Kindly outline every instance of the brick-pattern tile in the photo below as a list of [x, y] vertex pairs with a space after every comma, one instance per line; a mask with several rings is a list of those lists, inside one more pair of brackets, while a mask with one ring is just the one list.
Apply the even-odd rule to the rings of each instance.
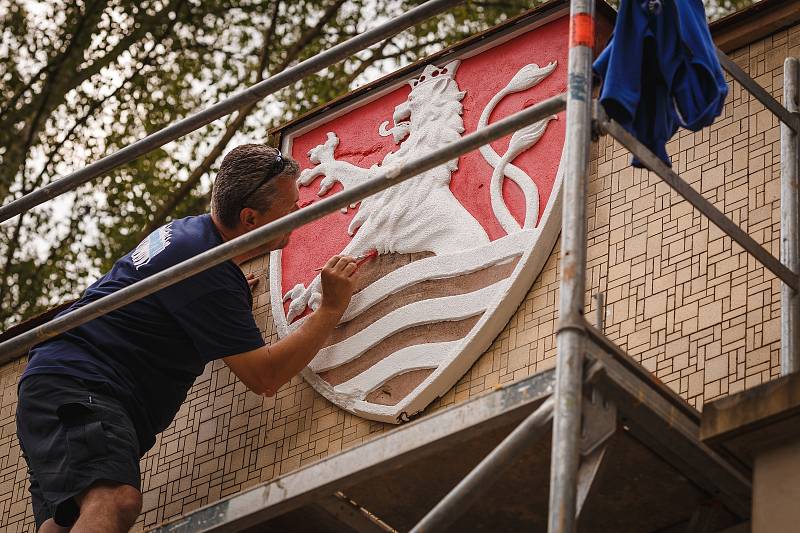
[[[593, 320], [596, 304], [591, 295], [604, 292], [606, 333], [649, 370], [698, 408], [706, 401], [759, 384], [779, 374], [780, 283], [652, 174], [628, 167], [629, 153], [608, 138], [602, 138], [594, 149], [588, 196], [588, 257], [586, 313]], [[395, 427], [358, 418], [333, 406], [299, 377], [284, 386], [273, 399], [250, 394], [220, 361], [207, 367], [190, 392], [177, 417], [142, 461], [144, 508], [136, 529], [144, 529], [362, 442]], [[668, 144], [675, 170], [776, 256], [779, 252], [780, 138], [778, 121], [737, 84], [732, 84], [723, 115], [713, 126], [697, 133], [682, 131]], [[431, 404], [427, 414], [554, 366], [556, 352], [554, 335], [558, 296], [558, 245], [514, 317], [490, 347], [452, 389]], [[0, 367], [0, 523], [6, 532], [33, 531], [25, 468], [15, 434], [16, 384], [25, 363], [24, 359]], [[731, 56], [774, 96], [782, 98], [782, 63], [787, 55], [800, 56], [800, 25], [739, 50]], [[268, 341], [278, 338], [270, 313], [267, 282], [262, 278], [254, 296], [254, 315]], [[266, 257], [246, 265], [244, 270], [262, 275], [268, 271]]]
[[0, 530], [11, 532], [33, 532], [35, 527], [27, 490], [28, 486], [26, 465], [16, 436], [16, 425], [15, 416], [17, 401], [17, 381], [25, 366], [27, 359], [23, 358], [0, 367], [0, 425]]
[[[653, 373], [699, 409], [706, 401], [762, 383], [779, 373], [780, 331], [780, 282], [651, 173], [628, 167], [629, 153], [608, 137], [597, 143], [596, 169], [591, 175], [589, 205], [589, 291], [606, 293], [606, 333]], [[777, 119], [740, 86], [729, 81], [730, 93], [722, 116], [712, 126], [699, 132], [682, 131], [667, 145], [677, 172], [777, 257], [780, 244], [780, 131]], [[733, 59], [779, 100], [782, 96], [783, 58], [800, 53], [800, 28], [795, 27], [762, 40], [733, 54]], [[587, 307], [592, 304], [587, 293]]]

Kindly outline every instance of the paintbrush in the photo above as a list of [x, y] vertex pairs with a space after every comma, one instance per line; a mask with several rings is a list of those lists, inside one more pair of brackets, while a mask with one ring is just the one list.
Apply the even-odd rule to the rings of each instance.
[[[374, 249], [361, 256], [356, 257], [356, 263], [358, 267], [365, 262], [377, 256], [378, 254], [377, 250]], [[315, 269], [315, 271], [319, 272], [325, 267], [320, 267]]]

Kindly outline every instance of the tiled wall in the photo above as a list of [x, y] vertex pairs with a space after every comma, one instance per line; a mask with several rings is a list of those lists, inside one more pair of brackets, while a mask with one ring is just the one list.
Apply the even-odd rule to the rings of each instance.
[[[599, 144], [599, 154], [590, 185], [590, 212], [596, 212], [589, 222], [591, 285], [607, 295], [607, 334], [668, 385], [698, 408], [706, 401], [762, 383], [779, 374], [780, 334], [780, 284], [775, 277], [650, 173], [627, 166], [628, 156], [621, 146], [604, 137]], [[774, 255], [780, 255], [780, 127], [776, 118], [737, 84], [731, 84], [723, 114], [712, 126], [696, 133], [683, 131], [667, 145], [677, 172]], [[784, 58], [800, 55], [800, 27], [796, 26], [731, 54], [734, 60], [774, 96], [782, 100]]]
[[[606, 300], [606, 333], [693, 405], [761, 383], [778, 374], [780, 287], [776, 279], [652, 175], [629, 167], [626, 151], [605, 137], [597, 144], [589, 188], [589, 263], [586, 300], [588, 317], [595, 316], [592, 295], [602, 290]], [[147, 528], [361, 442], [394, 426], [366, 421], [335, 408], [298, 377], [268, 400], [247, 392], [221, 362], [208, 367], [192, 389], [177, 418], [142, 462], [144, 506], [137, 528]], [[722, 117], [711, 127], [697, 133], [683, 132], [668, 145], [676, 170], [776, 256], [779, 248], [779, 128], [777, 120], [737, 85], [733, 85]], [[457, 385], [427, 409], [429, 413], [555, 365], [554, 331], [558, 297], [557, 247], [515, 316], [494, 343]], [[26, 474], [15, 435], [16, 382], [25, 361], [17, 361], [0, 368], [0, 531], [33, 531], [33, 523], [26, 491]], [[787, 55], [800, 56], [800, 25], [732, 53], [733, 58], [780, 100], [782, 93], [782, 64]], [[255, 317], [270, 341], [276, 338], [264, 279], [256, 290]], [[247, 271], [266, 273], [266, 259], [247, 265]]]

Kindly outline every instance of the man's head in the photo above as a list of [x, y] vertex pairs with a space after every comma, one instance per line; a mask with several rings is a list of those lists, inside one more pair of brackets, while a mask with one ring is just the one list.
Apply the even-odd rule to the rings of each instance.
[[[295, 210], [298, 197], [296, 182], [299, 167], [297, 163], [274, 148], [261, 144], [245, 144], [232, 149], [224, 158], [214, 183], [211, 202], [212, 216], [226, 238], [234, 237], [250, 231], [279, 218]], [[268, 243], [264, 250], [282, 248], [288, 241], [289, 233]]]

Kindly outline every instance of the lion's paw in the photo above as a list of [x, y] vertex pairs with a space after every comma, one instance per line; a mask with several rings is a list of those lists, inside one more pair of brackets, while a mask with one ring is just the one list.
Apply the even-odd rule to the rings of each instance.
[[320, 306], [322, 301], [322, 295], [318, 292], [314, 292], [310, 297], [308, 302], [308, 306], [315, 312]]
[[325, 143], [318, 145], [310, 150], [308, 153], [310, 161], [315, 164], [319, 164], [334, 159], [334, 152], [339, 143], [339, 140], [335, 133], [329, 132], [327, 135], [327, 139]]
[[293, 288], [286, 292], [281, 301], [285, 302], [290, 299], [294, 300], [300, 297], [306, 289], [304, 285], [298, 282]]
[[320, 173], [315, 170], [317, 169], [304, 169], [300, 174], [297, 180], [298, 185], [302, 186], [306, 186], [310, 184]]
[[287, 312], [287, 322], [290, 323], [292, 322], [299, 316], [304, 312], [307, 306], [307, 300], [303, 298], [295, 300], [294, 299], [291, 303]]
[[318, 196], [322, 196], [326, 194], [335, 184], [339, 180], [334, 177], [327, 176], [320, 182], [320, 188], [318, 192]]
[[287, 322], [290, 323], [303, 314], [308, 306], [314, 311], [320, 307], [322, 298], [321, 293], [307, 289], [301, 284], [297, 284], [294, 288], [287, 292], [284, 297], [283, 301], [291, 300], [287, 313]]

